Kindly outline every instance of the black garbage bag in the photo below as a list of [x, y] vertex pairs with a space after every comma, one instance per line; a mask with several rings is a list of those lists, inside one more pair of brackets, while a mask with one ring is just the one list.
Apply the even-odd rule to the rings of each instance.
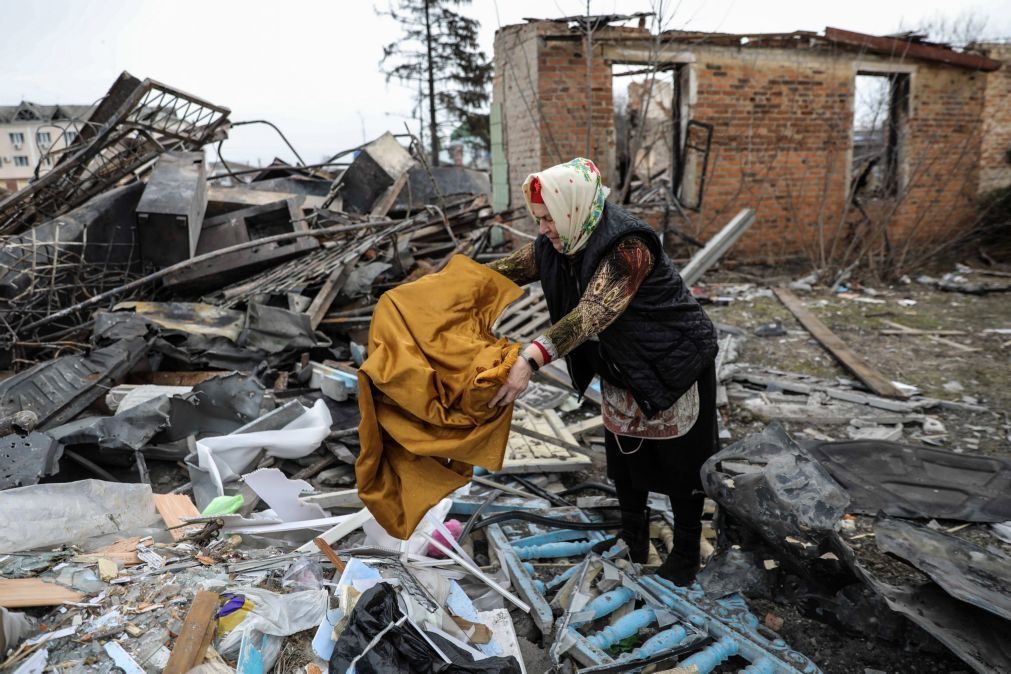
[[[355, 674], [518, 674], [522, 671], [514, 657], [491, 657], [477, 662], [467, 653], [439, 635], [429, 632], [424, 633], [452, 662], [447, 664], [410, 621], [386, 630], [404, 615], [398, 605], [396, 592], [389, 584], [380, 583], [364, 593], [357, 602], [347, 625], [337, 642], [329, 662], [329, 674], [345, 674], [356, 657], [364, 653], [355, 663]], [[369, 648], [372, 641], [385, 630], [384, 634]]]

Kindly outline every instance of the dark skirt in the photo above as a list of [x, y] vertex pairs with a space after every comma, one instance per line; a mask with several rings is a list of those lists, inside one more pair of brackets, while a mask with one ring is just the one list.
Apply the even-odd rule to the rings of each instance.
[[[605, 443], [608, 477], [615, 482], [624, 481], [638, 488], [682, 498], [702, 491], [700, 469], [704, 462], [719, 450], [716, 398], [717, 387], [715, 366], [711, 366], [698, 378], [699, 412], [695, 425], [686, 434], [674, 439], [653, 440], [645, 439], [637, 451], [628, 455], [619, 450], [618, 441], [612, 432], [605, 430]], [[620, 436], [621, 446], [626, 453], [639, 444], [639, 438]]]

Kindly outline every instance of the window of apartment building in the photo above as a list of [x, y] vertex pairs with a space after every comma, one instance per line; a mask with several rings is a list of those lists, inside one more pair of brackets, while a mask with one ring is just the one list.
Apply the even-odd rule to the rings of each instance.
[[851, 170], [851, 190], [854, 199], [867, 198], [888, 198], [897, 196], [902, 186], [903, 178], [910, 94], [910, 74], [904, 73], [860, 72], [856, 75], [853, 126], [852, 130], [853, 154]]
[[10, 142], [15, 146], [19, 146], [24, 144], [24, 133], [20, 132], [10, 132], [9, 135]]
[[79, 135], [77, 131], [67, 130], [65, 133], [66, 144], [69, 145], [76, 141]]
[[53, 161], [51, 156], [47, 155], [42, 158], [42, 162], [43, 166], [47, 168], [51, 168], [53, 164]]
[[40, 131], [36, 133], [36, 138], [37, 142], [40, 147], [47, 147], [51, 145], [51, 135], [49, 131]]
[[19, 155], [20, 156], [14, 156], [14, 165], [17, 167], [26, 167], [30, 166], [28, 157]]

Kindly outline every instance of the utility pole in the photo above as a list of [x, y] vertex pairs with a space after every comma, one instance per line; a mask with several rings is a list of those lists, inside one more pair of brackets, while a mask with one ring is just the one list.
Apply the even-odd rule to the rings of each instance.
[[428, 66], [429, 104], [429, 120], [432, 154], [432, 158], [431, 162], [433, 166], [439, 166], [439, 140], [437, 131], [435, 97], [434, 88], [434, 70], [432, 50], [432, 34], [429, 7], [430, 0], [424, 0], [425, 10], [426, 41]]

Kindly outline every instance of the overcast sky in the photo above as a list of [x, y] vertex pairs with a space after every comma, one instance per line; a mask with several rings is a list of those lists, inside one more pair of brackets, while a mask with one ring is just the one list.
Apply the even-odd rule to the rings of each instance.
[[[394, 81], [388, 84], [379, 68], [383, 45], [398, 38], [399, 27], [388, 18], [378, 16], [368, 0], [175, 0], [1, 0], [5, 36], [0, 45], [0, 104], [15, 104], [24, 99], [39, 103], [90, 103], [101, 97], [122, 70], [157, 80], [232, 109], [232, 120], [268, 119], [280, 126], [306, 161], [311, 163], [389, 130], [400, 132], [413, 111], [412, 91]], [[925, 21], [969, 15], [986, 19], [985, 38], [1011, 38], [1011, 0], [851, 0], [827, 2], [823, 0], [685, 0], [671, 3], [669, 28], [732, 32], [822, 31], [826, 25], [879, 35], [921, 25]], [[475, 0], [465, 12], [481, 21], [483, 46], [490, 57], [495, 30], [528, 17], [547, 18], [585, 13], [586, 0]], [[293, 158], [273, 131], [259, 125], [236, 128], [223, 146], [226, 159], [267, 163], [276, 155], [292, 162]], [[591, 14], [650, 12], [649, 0], [590, 0]]]

